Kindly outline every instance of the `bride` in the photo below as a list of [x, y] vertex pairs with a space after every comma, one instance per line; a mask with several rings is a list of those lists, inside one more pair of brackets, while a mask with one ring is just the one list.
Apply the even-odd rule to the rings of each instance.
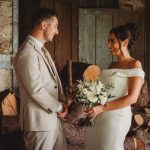
[[138, 35], [137, 26], [133, 23], [128, 23], [127, 25], [121, 26], [116, 27], [111, 30], [108, 39], [108, 47], [112, 55], [117, 57], [117, 61], [111, 63], [108, 69], [102, 71], [101, 76], [101, 80], [103, 83], [107, 82], [112, 83], [114, 87], [111, 93], [114, 97], [108, 99], [107, 103], [104, 105], [98, 105], [89, 109], [85, 110], [86, 114], [92, 118], [94, 123], [94, 127], [87, 127], [85, 134], [85, 150], [124, 150], [124, 146], [123, 146], [126, 135], [128, 133], [131, 123], [132, 114], [130, 105], [136, 102], [141, 88], [144, 81], [144, 71], [143, 73], [141, 62], [130, 56], [129, 51], [131, 50], [135, 40], [136, 40]]

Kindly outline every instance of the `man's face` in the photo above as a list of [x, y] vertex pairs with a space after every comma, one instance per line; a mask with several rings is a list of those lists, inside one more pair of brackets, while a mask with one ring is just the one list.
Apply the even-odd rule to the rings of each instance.
[[58, 33], [58, 20], [55, 16], [50, 19], [47, 19], [46, 21], [47, 23], [45, 28], [43, 34], [45, 41], [52, 41], [52, 40], [56, 33], [57, 35]]

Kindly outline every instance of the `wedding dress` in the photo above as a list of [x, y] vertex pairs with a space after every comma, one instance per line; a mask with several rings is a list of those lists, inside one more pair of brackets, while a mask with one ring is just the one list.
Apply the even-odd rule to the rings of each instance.
[[[120, 109], [108, 111], [107, 111], [98, 115], [94, 120], [94, 122], [93, 127], [88, 127], [86, 128], [85, 137], [85, 150], [124, 150], [124, 146], [123, 145], [126, 135], [130, 129], [131, 123], [132, 114], [130, 106]], [[128, 94], [128, 77], [138, 76], [144, 79], [144, 73], [142, 69], [138, 68], [134, 68], [132, 69], [107, 69], [102, 71], [101, 76], [101, 80], [103, 83], [107, 83], [105, 82], [111, 83], [114, 87], [110, 92], [113, 97], [107, 100], [109, 101], [113, 101]]]

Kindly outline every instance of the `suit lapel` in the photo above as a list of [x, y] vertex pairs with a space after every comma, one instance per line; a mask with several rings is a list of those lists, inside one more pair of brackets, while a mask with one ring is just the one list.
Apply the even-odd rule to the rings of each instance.
[[53, 72], [51, 67], [43, 52], [42, 51], [31, 38], [28, 38], [28, 41], [33, 47], [42, 57], [45, 62], [45, 63], [47, 66], [49, 70], [49, 71], [52, 75], [55, 80], [56, 80], [55, 75]]

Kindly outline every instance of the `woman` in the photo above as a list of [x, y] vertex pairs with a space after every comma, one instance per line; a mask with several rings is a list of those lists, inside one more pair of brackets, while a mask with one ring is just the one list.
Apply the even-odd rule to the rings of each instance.
[[103, 83], [107, 82], [112, 83], [114, 87], [111, 93], [114, 97], [108, 99], [107, 103], [104, 105], [98, 105], [90, 109], [86, 110], [87, 115], [93, 118], [94, 127], [87, 127], [85, 135], [85, 150], [125, 150], [123, 145], [126, 135], [130, 129], [132, 116], [130, 104], [136, 103], [141, 88], [144, 81], [144, 71], [143, 73], [141, 62], [132, 57], [129, 52], [133, 46], [134, 42], [137, 38], [138, 33], [136, 25], [132, 23], [128, 23], [127, 25], [121, 26], [116, 27], [111, 30], [108, 39], [108, 47], [112, 55], [117, 57], [117, 61], [111, 63], [108, 69], [102, 71], [101, 80]]

